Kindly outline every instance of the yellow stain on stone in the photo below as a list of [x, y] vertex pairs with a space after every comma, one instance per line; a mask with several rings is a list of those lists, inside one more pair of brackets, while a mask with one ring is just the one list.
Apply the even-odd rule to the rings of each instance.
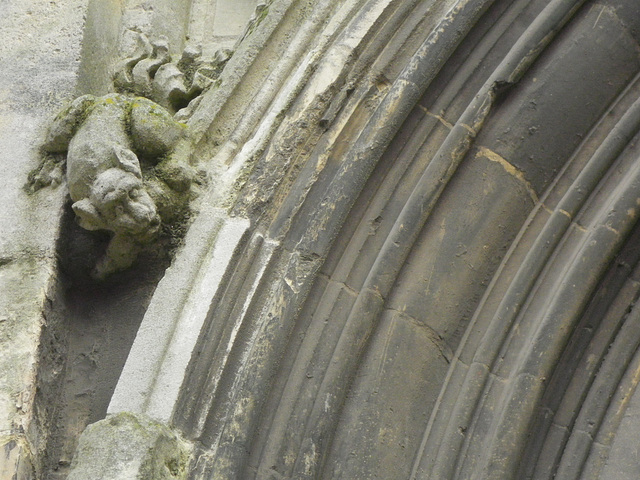
[[460, 123], [459, 125], [468, 131], [471, 135], [475, 137], [476, 136], [478, 132], [472, 127], [464, 123]]
[[572, 227], [583, 233], [587, 233], [588, 231], [588, 229], [584, 227], [584, 226], [577, 222], [572, 222], [572, 224], [570, 225], [574, 226]]
[[449, 122], [441, 115], [435, 114], [430, 111], [425, 107], [421, 105], [417, 105], [426, 115], [436, 119], [446, 127], [450, 130], [453, 128], [453, 125]]
[[485, 147], [479, 147], [479, 148], [475, 158], [482, 157], [497, 163], [510, 175], [517, 179], [526, 189], [534, 203], [538, 203], [539, 199], [537, 194], [522, 172], [509, 162], [498, 154], [491, 150]]
[[540, 206], [541, 208], [550, 215], [553, 215], [554, 211], [547, 206], [543, 203], [541, 201]]
[[604, 228], [605, 228], [613, 233], [617, 236], [620, 236], [620, 232], [616, 229], [612, 227], [612, 226], [608, 224], [603, 224]]
[[572, 216], [570, 213], [563, 209], [557, 208], [556, 212], [565, 216], [571, 221], [571, 225], [575, 228], [581, 232], [586, 233], [588, 230], [578, 222], [573, 220]]
[[570, 221], [571, 219], [572, 221], [572, 217], [570, 213], [563, 209], [558, 209], [557, 211], [562, 214], [568, 217]]
[[[633, 375], [630, 382], [625, 390], [620, 389], [617, 394], [617, 399], [613, 399], [615, 400], [620, 399], [615, 403], [617, 403], [617, 407], [615, 411], [616, 416], [620, 417], [626, 412], [630, 402], [636, 389], [638, 384], [640, 384], [640, 365], [635, 365], [635, 370], [633, 370]], [[613, 435], [610, 436], [612, 439]]]

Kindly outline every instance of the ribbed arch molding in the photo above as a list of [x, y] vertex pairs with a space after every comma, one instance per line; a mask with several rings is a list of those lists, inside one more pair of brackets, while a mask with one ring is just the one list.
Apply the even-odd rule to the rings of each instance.
[[[439, 0], [435, 1], [355, 0], [308, 2], [275, 0], [261, 25], [265, 43], [258, 49], [247, 36], [225, 72], [233, 71], [242, 80], [232, 85], [223, 76], [220, 88], [205, 95], [190, 124], [200, 138], [195, 153], [227, 179], [207, 200], [224, 203], [233, 216], [250, 218], [252, 224], [213, 301], [171, 420], [200, 447], [192, 478], [285, 479], [636, 479], [638, 471], [626, 463], [636, 404], [640, 312], [634, 307], [640, 286], [636, 264], [640, 258], [636, 222], [640, 207], [640, 166], [636, 143], [640, 122], [639, 7], [631, 0]], [[233, 95], [252, 99], [243, 109]]]

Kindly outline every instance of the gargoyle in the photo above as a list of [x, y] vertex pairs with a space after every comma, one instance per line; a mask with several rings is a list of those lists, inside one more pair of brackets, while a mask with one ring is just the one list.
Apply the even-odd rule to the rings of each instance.
[[[157, 239], [161, 225], [187, 196], [194, 175], [188, 165], [180, 165], [170, 159], [170, 155], [180, 140], [185, 138], [186, 126], [174, 120], [168, 111], [148, 99], [117, 94], [102, 96], [82, 95], [55, 118], [49, 129], [43, 148], [46, 153], [66, 153], [66, 176], [73, 209], [80, 226], [88, 230], [105, 230], [111, 232], [112, 236], [105, 255], [97, 264], [92, 275], [100, 279], [130, 266], [144, 247]], [[46, 178], [41, 178], [36, 173], [32, 178], [32, 184], [44, 185], [50, 176], [50, 169], [42, 167], [41, 171]]]

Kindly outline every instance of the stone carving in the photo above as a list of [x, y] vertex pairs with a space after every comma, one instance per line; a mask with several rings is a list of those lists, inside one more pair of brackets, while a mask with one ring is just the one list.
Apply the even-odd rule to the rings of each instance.
[[200, 47], [186, 47], [178, 61], [172, 61], [166, 36], [150, 41], [144, 34], [129, 31], [134, 41], [129, 55], [117, 64], [113, 76], [114, 88], [119, 92], [101, 97], [90, 95], [81, 96], [55, 118], [49, 129], [43, 148], [45, 159], [38, 169], [31, 174], [29, 186], [32, 191], [62, 182], [64, 163], [59, 154], [66, 154], [66, 176], [73, 209], [80, 226], [88, 230], [106, 230], [112, 234], [106, 253], [93, 270], [93, 277], [102, 278], [131, 266], [142, 249], [158, 239], [161, 225], [178, 228], [179, 221], [184, 219], [196, 174], [186, 161], [178, 161], [185, 153], [175, 154], [181, 144], [187, 148], [186, 127], [176, 119], [189, 117], [202, 92], [214, 83], [232, 52], [226, 50], [217, 52], [216, 59], [203, 61]]
[[[179, 162], [173, 153], [181, 140], [186, 138], [186, 126], [174, 120], [170, 113], [159, 105], [145, 98], [112, 94], [101, 97], [85, 95], [78, 98], [55, 118], [49, 129], [43, 148], [47, 154], [66, 153], [66, 174], [72, 205], [80, 226], [88, 230], [106, 230], [113, 234], [106, 253], [94, 268], [93, 277], [103, 278], [114, 272], [128, 268], [144, 247], [157, 239], [162, 221], [170, 223], [175, 221], [179, 211], [187, 205], [194, 172], [185, 162]], [[33, 190], [60, 180], [61, 162], [50, 157], [32, 176], [31, 183]]]
[[[116, 65], [113, 81], [116, 90], [123, 93], [130, 93], [148, 98], [174, 112], [185, 108], [205, 90], [214, 83], [231, 54], [231, 50], [219, 50], [212, 61], [202, 60], [202, 52], [200, 46], [187, 46], [177, 62], [173, 61], [169, 52], [169, 45], [166, 37], [162, 36], [151, 42], [145, 34], [135, 33], [135, 39], [132, 53]], [[183, 112], [180, 116], [184, 116], [187, 112]]]

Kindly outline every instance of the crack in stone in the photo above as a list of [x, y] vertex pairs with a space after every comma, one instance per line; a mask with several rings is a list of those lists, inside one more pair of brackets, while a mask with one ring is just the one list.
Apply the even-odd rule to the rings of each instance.
[[515, 178], [524, 186], [534, 203], [535, 205], [540, 201], [535, 190], [526, 178], [524, 173], [507, 160], [495, 152], [485, 147], [479, 147], [475, 158], [481, 157], [485, 158], [502, 166], [507, 173]]

